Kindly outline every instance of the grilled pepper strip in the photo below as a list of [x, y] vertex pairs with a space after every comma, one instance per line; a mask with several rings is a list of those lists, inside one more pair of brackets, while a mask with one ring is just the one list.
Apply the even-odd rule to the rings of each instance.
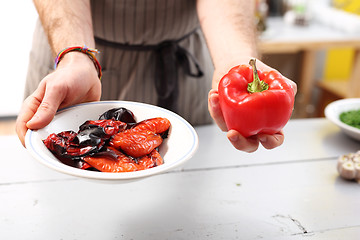
[[143, 156], [149, 154], [153, 149], [157, 148], [161, 144], [163, 140], [161, 134], [165, 133], [170, 127], [170, 123], [168, 119], [164, 118], [151, 118], [138, 123], [132, 128], [118, 133], [113, 136], [110, 142], [110, 145], [125, 152], [127, 154], [135, 158]]
[[112, 147], [108, 147], [105, 151], [100, 152], [93, 155], [84, 157], [84, 161], [93, 167], [102, 172], [130, 172], [148, 169], [163, 164], [163, 160], [159, 153], [155, 149], [147, 155], [141, 157], [135, 160], [121, 152]]

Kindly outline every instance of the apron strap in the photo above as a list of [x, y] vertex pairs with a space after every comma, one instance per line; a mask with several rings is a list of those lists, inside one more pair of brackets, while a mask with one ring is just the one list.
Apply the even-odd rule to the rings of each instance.
[[[180, 46], [178, 43], [187, 38], [197, 30], [197, 29], [176, 40], [168, 40], [155, 45], [135, 45], [123, 44], [109, 41], [95, 37], [95, 42], [103, 45], [120, 49], [132, 51], [154, 51], [156, 59], [155, 68], [155, 77], [154, 82], [158, 100], [157, 105], [164, 108], [176, 112], [178, 111], [178, 97], [179, 93], [178, 80], [178, 70], [180, 66], [186, 75], [196, 78], [199, 78], [203, 76], [203, 72], [196, 58], [186, 49]], [[194, 72], [191, 69], [191, 64], [195, 67]]]

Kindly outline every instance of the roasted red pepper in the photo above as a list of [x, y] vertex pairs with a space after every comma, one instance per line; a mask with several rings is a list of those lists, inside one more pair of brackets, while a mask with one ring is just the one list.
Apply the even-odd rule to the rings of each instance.
[[219, 83], [218, 89], [220, 104], [228, 130], [233, 129], [237, 131], [243, 136], [247, 137], [261, 133], [272, 134], [279, 132], [286, 124], [290, 118], [293, 110], [294, 100], [294, 90], [282, 75], [276, 71], [263, 72], [256, 70], [255, 60], [250, 60], [250, 65], [241, 65], [233, 68], [223, 77]]
[[158, 166], [164, 163], [162, 158], [157, 149], [167, 136], [171, 124], [169, 120], [165, 118], [155, 118], [149, 119], [136, 123], [135, 117], [131, 111], [125, 108], [115, 108], [107, 111], [100, 116], [99, 120], [88, 120], [81, 125], [78, 132], [71, 131], [64, 131], [57, 134], [51, 134], [43, 141], [47, 148], [64, 164], [82, 169], [103, 171], [104, 172], [126, 172], [142, 170]]
[[149, 154], [136, 159], [134, 159], [118, 150], [112, 147], [108, 147], [104, 151], [91, 155], [84, 157], [84, 161], [89, 164], [93, 167], [102, 172], [129, 172], [143, 170], [157, 166], [163, 164], [163, 160], [162, 158], [156, 149], [152, 150]]
[[135, 158], [143, 156], [149, 154], [162, 143], [163, 139], [161, 135], [162, 134], [169, 130], [170, 125], [170, 121], [168, 119], [159, 117], [145, 120], [135, 125], [131, 128], [127, 130], [118, 133], [113, 136], [110, 142], [110, 145], [125, 152], [127, 154]]

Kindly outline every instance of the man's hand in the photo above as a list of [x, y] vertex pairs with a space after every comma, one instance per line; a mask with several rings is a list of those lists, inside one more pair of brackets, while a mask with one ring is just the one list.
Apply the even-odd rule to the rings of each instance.
[[[282, 131], [278, 133], [272, 135], [264, 134], [260, 134], [246, 138], [236, 131], [234, 130], [228, 130], [221, 109], [219, 101], [219, 97], [217, 89], [217, 85], [221, 78], [229, 69], [219, 71], [215, 70], [214, 75], [213, 85], [213, 89], [209, 92], [208, 99], [208, 105], [209, 111], [216, 124], [217, 124], [222, 131], [227, 131], [227, 137], [234, 147], [239, 150], [247, 152], [253, 152], [257, 150], [260, 143], [267, 149], [271, 149], [275, 148], [279, 146], [283, 143], [284, 139], [284, 135]], [[269, 71], [274, 70], [260, 61], [257, 61], [258, 69], [264, 71]], [[296, 85], [292, 80], [286, 79], [291, 85], [294, 90], [295, 95], [297, 91]], [[238, 65], [247, 63], [240, 62]]]
[[81, 102], [96, 101], [100, 99], [101, 93], [101, 84], [95, 67], [93, 63], [86, 54], [78, 52], [71, 52], [66, 54], [59, 64], [57, 69], [42, 80], [35, 92], [24, 101], [16, 122], [16, 131], [19, 138], [23, 145], [25, 146], [24, 140], [27, 129], [39, 129], [44, 127], [50, 123], [58, 109], [76, 104]]

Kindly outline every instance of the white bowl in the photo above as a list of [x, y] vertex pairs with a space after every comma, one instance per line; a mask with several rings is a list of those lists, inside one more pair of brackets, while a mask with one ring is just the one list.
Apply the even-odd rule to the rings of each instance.
[[335, 101], [326, 106], [325, 111], [325, 117], [334, 123], [339, 127], [340, 127], [343, 132], [354, 139], [359, 140], [360, 140], [360, 129], [353, 127], [342, 122], [339, 117], [342, 112], [344, 112], [352, 110], [359, 110], [360, 108], [360, 98], [347, 98], [349, 99], [344, 99]]
[[[191, 158], [198, 148], [198, 137], [196, 131], [188, 122], [178, 115], [165, 109], [152, 105], [134, 102], [120, 101], [101, 101], [81, 104], [66, 108], [58, 111], [51, 123], [43, 129], [35, 130], [28, 130], [25, 137], [25, 144], [27, 149], [34, 158], [46, 166], [59, 172], [78, 177], [95, 180], [104, 180], [122, 182], [139, 179], [166, 172], [181, 165]], [[69, 130], [78, 131], [79, 126], [87, 120], [97, 120], [101, 114], [110, 109], [118, 107], [124, 107], [133, 112], [137, 121], [157, 117], [163, 117], [168, 119], [171, 123], [171, 127], [167, 138], [160, 147], [159, 151], [164, 160], [164, 164], [150, 169], [133, 172], [113, 173], [99, 172], [84, 170], [69, 166], [62, 163], [46, 148], [42, 141], [50, 134]]]

